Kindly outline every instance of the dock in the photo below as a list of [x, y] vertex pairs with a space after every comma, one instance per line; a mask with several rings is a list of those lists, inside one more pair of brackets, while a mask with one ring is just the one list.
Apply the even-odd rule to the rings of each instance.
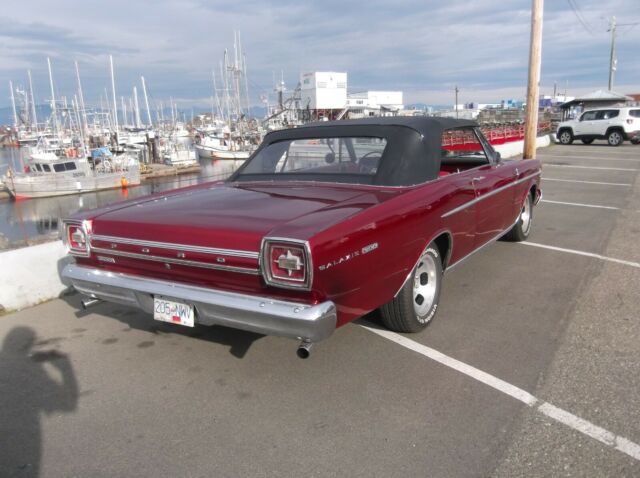
[[161, 177], [174, 176], [185, 174], [190, 174], [199, 173], [202, 167], [198, 164], [190, 166], [173, 166], [162, 164], [149, 164], [141, 168], [141, 181], [144, 181]]

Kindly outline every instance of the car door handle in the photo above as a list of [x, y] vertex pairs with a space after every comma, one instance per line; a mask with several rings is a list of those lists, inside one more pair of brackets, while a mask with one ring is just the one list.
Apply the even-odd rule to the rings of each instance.
[[474, 177], [472, 181], [480, 181], [485, 179], [485, 177], [484, 176], [480, 176], [478, 177]]

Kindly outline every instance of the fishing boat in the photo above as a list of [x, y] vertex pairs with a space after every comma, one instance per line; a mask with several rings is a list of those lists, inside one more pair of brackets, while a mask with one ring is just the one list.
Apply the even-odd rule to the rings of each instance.
[[75, 158], [60, 158], [53, 154], [41, 155], [32, 158], [25, 167], [23, 172], [8, 170], [2, 180], [9, 193], [16, 199], [59, 196], [72, 194], [131, 186], [140, 184], [139, 162], [127, 155], [114, 156], [105, 148], [101, 148], [97, 155], [92, 151], [92, 162], [83, 157]]
[[208, 135], [201, 139], [200, 142], [194, 145], [200, 159], [229, 159], [234, 160], [247, 159], [250, 155], [250, 151], [241, 149], [235, 142], [227, 138], [213, 135]]
[[198, 164], [196, 152], [188, 143], [171, 140], [166, 143], [163, 153], [163, 161], [168, 165], [181, 167], [192, 166]]

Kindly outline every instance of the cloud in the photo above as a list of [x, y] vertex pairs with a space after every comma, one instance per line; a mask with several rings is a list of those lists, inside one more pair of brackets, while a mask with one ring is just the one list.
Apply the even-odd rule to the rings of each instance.
[[[0, 83], [24, 82], [27, 67], [32, 69], [38, 97], [45, 98], [48, 91], [46, 56], [53, 57], [56, 88], [61, 94], [72, 95], [75, 88], [74, 60], [79, 60], [87, 101], [95, 104], [109, 85], [108, 54], [114, 54], [118, 95], [127, 95], [144, 74], [153, 100], [179, 97], [189, 104], [212, 95], [211, 70], [218, 70], [225, 48], [233, 49], [233, 30], [240, 30], [247, 59], [252, 100], [257, 104], [259, 96], [273, 91], [273, 78], [283, 72], [288, 88], [294, 88], [302, 71], [348, 71], [350, 90], [381, 89], [402, 89], [408, 102], [451, 103], [450, 92], [456, 84], [470, 96], [465, 101], [498, 101], [505, 97], [523, 97], [527, 76], [531, 1], [469, 0], [462, 1], [410, 0], [391, 2], [384, 0], [355, 1], [253, 0], [230, 2], [219, 0], [159, 0], [153, 3], [110, 0], [108, 9], [100, 2], [89, 0], [35, 0], [15, 4], [11, 10], [12, 18], [0, 17]], [[616, 13], [624, 24], [640, 20], [640, 6], [636, 0], [584, 0], [577, 3], [588, 27], [584, 28], [567, 2], [546, 2], [543, 37], [542, 85], [568, 85], [571, 90], [607, 87], [610, 37], [606, 30], [609, 16]], [[636, 61], [640, 27], [619, 29], [617, 84], [640, 91], [640, 62]], [[0, 95], [0, 106], [7, 104], [6, 95]]]

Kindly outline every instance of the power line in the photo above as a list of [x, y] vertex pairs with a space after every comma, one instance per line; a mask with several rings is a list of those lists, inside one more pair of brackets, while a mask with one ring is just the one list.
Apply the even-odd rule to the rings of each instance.
[[590, 35], [595, 36], [595, 33], [593, 29], [586, 21], [583, 17], [578, 6], [575, 2], [575, 0], [566, 0], [580, 23], [584, 28]]

